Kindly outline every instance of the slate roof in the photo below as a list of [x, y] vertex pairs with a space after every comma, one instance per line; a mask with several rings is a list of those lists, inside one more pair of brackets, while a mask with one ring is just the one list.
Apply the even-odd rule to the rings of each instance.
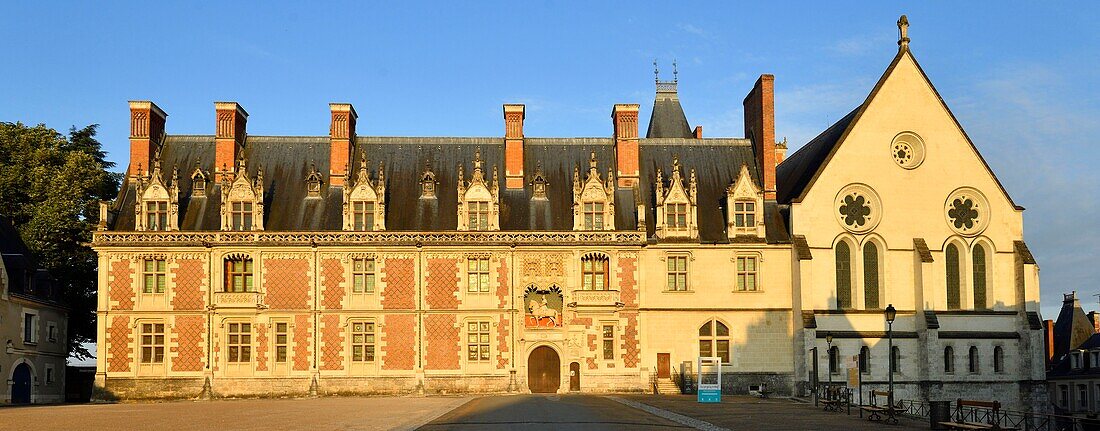
[[646, 136], [648, 138], [692, 138], [693, 134], [682, 107], [679, 102], [675, 88], [675, 84], [671, 84], [671, 91], [662, 91], [662, 87], [658, 88]]
[[[467, 180], [472, 176], [475, 153], [480, 151], [486, 180], [491, 180], [493, 166], [499, 169], [500, 229], [507, 231], [537, 230], [572, 231], [573, 170], [578, 168], [584, 181], [592, 152], [596, 154], [601, 180], [606, 181], [608, 168], [614, 170], [616, 161], [614, 143], [612, 138], [526, 138], [524, 142], [525, 188], [513, 190], [505, 189], [503, 170], [504, 142], [500, 137], [380, 137], [358, 136], [349, 170], [357, 172], [361, 156], [369, 159], [370, 176], [375, 179], [379, 161], [384, 163], [386, 177], [387, 231], [432, 231], [457, 229], [457, 166], [463, 165]], [[654, 187], [657, 167], [670, 177], [673, 157], [679, 157], [685, 182], [692, 168], [697, 169], [700, 240], [705, 243], [726, 242], [725, 191], [739, 173], [742, 164], [746, 165], [754, 182], [761, 183], [750, 141], [737, 138], [707, 139], [664, 138], [660, 139], [640, 139], [640, 188], [615, 191], [616, 211], [615, 221], [617, 230], [637, 230], [638, 202], [644, 203], [648, 234], [653, 235], [656, 218]], [[321, 198], [306, 197], [305, 179], [313, 167], [327, 179], [330, 147], [329, 137], [247, 136], [243, 154], [251, 177], [262, 167], [265, 191], [265, 231], [341, 230], [343, 189], [323, 184]], [[213, 173], [214, 141], [212, 136], [177, 135], [167, 137], [160, 152], [162, 174], [167, 182], [178, 167], [180, 230], [220, 230], [220, 186], [211, 179], [207, 197], [191, 197], [191, 174], [196, 166]], [[127, 181], [116, 203], [111, 230], [133, 230], [135, 186]], [[789, 242], [786, 226], [774, 202], [763, 207], [768, 243]], [[420, 199], [420, 177], [429, 165], [437, 179], [436, 199]], [[547, 200], [532, 200], [530, 183], [539, 167], [548, 182]]]
[[[1092, 364], [1086, 359], [1082, 361], [1084, 366], [1078, 369], [1073, 369], [1069, 355], [1062, 351], [1060, 354], [1055, 356], [1055, 362], [1051, 368], [1046, 374], [1048, 379], [1070, 378], [1081, 377], [1093, 377], [1100, 376], [1100, 364]], [[1092, 335], [1079, 345], [1075, 349], [1086, 350], [1091, 350], [1100, 348], [1100, 333]]]
[[49, 302], [57, 302], [60, 293], [54, 289], [53, 280], [49, 273], [42, 269], [38, 268], [22, 238], [10, 219], [5, 216], [0, 215], [0, 257], [3, 261], [3, 267], [7, 274], [8, 285], [6, 287], [10, 293], [15, 294], [27, 299]]
[[1080, 303], [1076, 296], [1075, 292], [1064, 295], [1063, 305], [1054, 324], [1053, 357], [1057, 358], [1063, 355], [1094, 335], [1095, 331], [1093, 325], [1088, 319], [1081, 307]]
[[776, 180], [777, 184], [777, 199], [779, 203], [788, 204], [794, 199], [798, 198], [817, 172], [859, 111], [859, 106], [788, 157], [777, 166]]

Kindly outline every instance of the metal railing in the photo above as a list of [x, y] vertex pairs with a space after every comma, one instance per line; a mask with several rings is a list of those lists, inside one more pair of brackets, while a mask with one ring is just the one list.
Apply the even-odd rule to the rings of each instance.
[[[964, 406], [960, 409], [955, 402], [951, 402], [950, 412], [952, 421], [996, 424], [1003, 428], [1010, 428], [1027, 431], [1083, 431], [1100, 430], [1100, 419], [1055, 414], [1031, 413], [1002, 409], [995, 411], [989, 408]], [[928, 419], [931, 409], [930, 402], [918, 400], [899, 400], [897, 404], [903, 416], [919, 419]]]

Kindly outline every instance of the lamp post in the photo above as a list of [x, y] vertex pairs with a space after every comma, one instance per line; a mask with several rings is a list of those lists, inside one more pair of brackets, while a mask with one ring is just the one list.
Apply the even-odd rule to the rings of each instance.
[[893, 373], [895, 368], [894, 363], [894, 353], [892, 339], [892, 324], [896, 317], [896, 309], [890, 303], [884, 312], [886, 321], [888, 325], [887, 333], [889, 350], [888, 355], [888, 377], [889, 375], [888, 384], [888, 401], [891, 413], [894, 405], [893, 400], [894, 396], [893, 381]]
[[832, 348], [832, 344], [833, 338], [831, 333], [826, 332], [826, 339], [828, 347], [827, 351], [828, 363], [827, 370], [828, 380], [829, 385], [828, 387], [830, 391], [832, 388], [832, 374], [834, 366], [834, 358]]

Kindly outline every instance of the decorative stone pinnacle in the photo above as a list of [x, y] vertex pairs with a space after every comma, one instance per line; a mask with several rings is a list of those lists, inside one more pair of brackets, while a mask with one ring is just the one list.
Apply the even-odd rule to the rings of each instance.
[[908, 31], [909, 23], [906, 15], [902, 15], [897, 22], [897, 25], [899, 29], [899, 36], [898, 45], [903, 48], [907, 48], [911, 38], [908, 37]]

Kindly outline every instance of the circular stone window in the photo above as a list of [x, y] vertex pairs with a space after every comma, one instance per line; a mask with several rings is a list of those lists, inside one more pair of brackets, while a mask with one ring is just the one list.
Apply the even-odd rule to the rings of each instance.
[[891, 144], [891, 151], [894, 161], [903, 168], [908, 169], [913, 169], [919, 166], [923, 162], [925, 155], [925, 148], [922, 139], [914, 133], [910, 132], [902, 132], [895, 137]]
[[990, 214], [988, 201], [978, 190], [968, 187], [958, 188], [951, 193], [945, 203], [945, 214], [949, 227], [955, 232], [965, 236], [971, 236], [979, 234], [988, 226]]
[[877, 194], [868, 186], [861, 184], [853, 184], [843, 188], [837, 196], [834, 204], [835, 214], [839, 223], [846, 229], [855, 233], [862, 233], [867, 232], [875, 228], [881, 219], [883, 212], [881, 202]]

